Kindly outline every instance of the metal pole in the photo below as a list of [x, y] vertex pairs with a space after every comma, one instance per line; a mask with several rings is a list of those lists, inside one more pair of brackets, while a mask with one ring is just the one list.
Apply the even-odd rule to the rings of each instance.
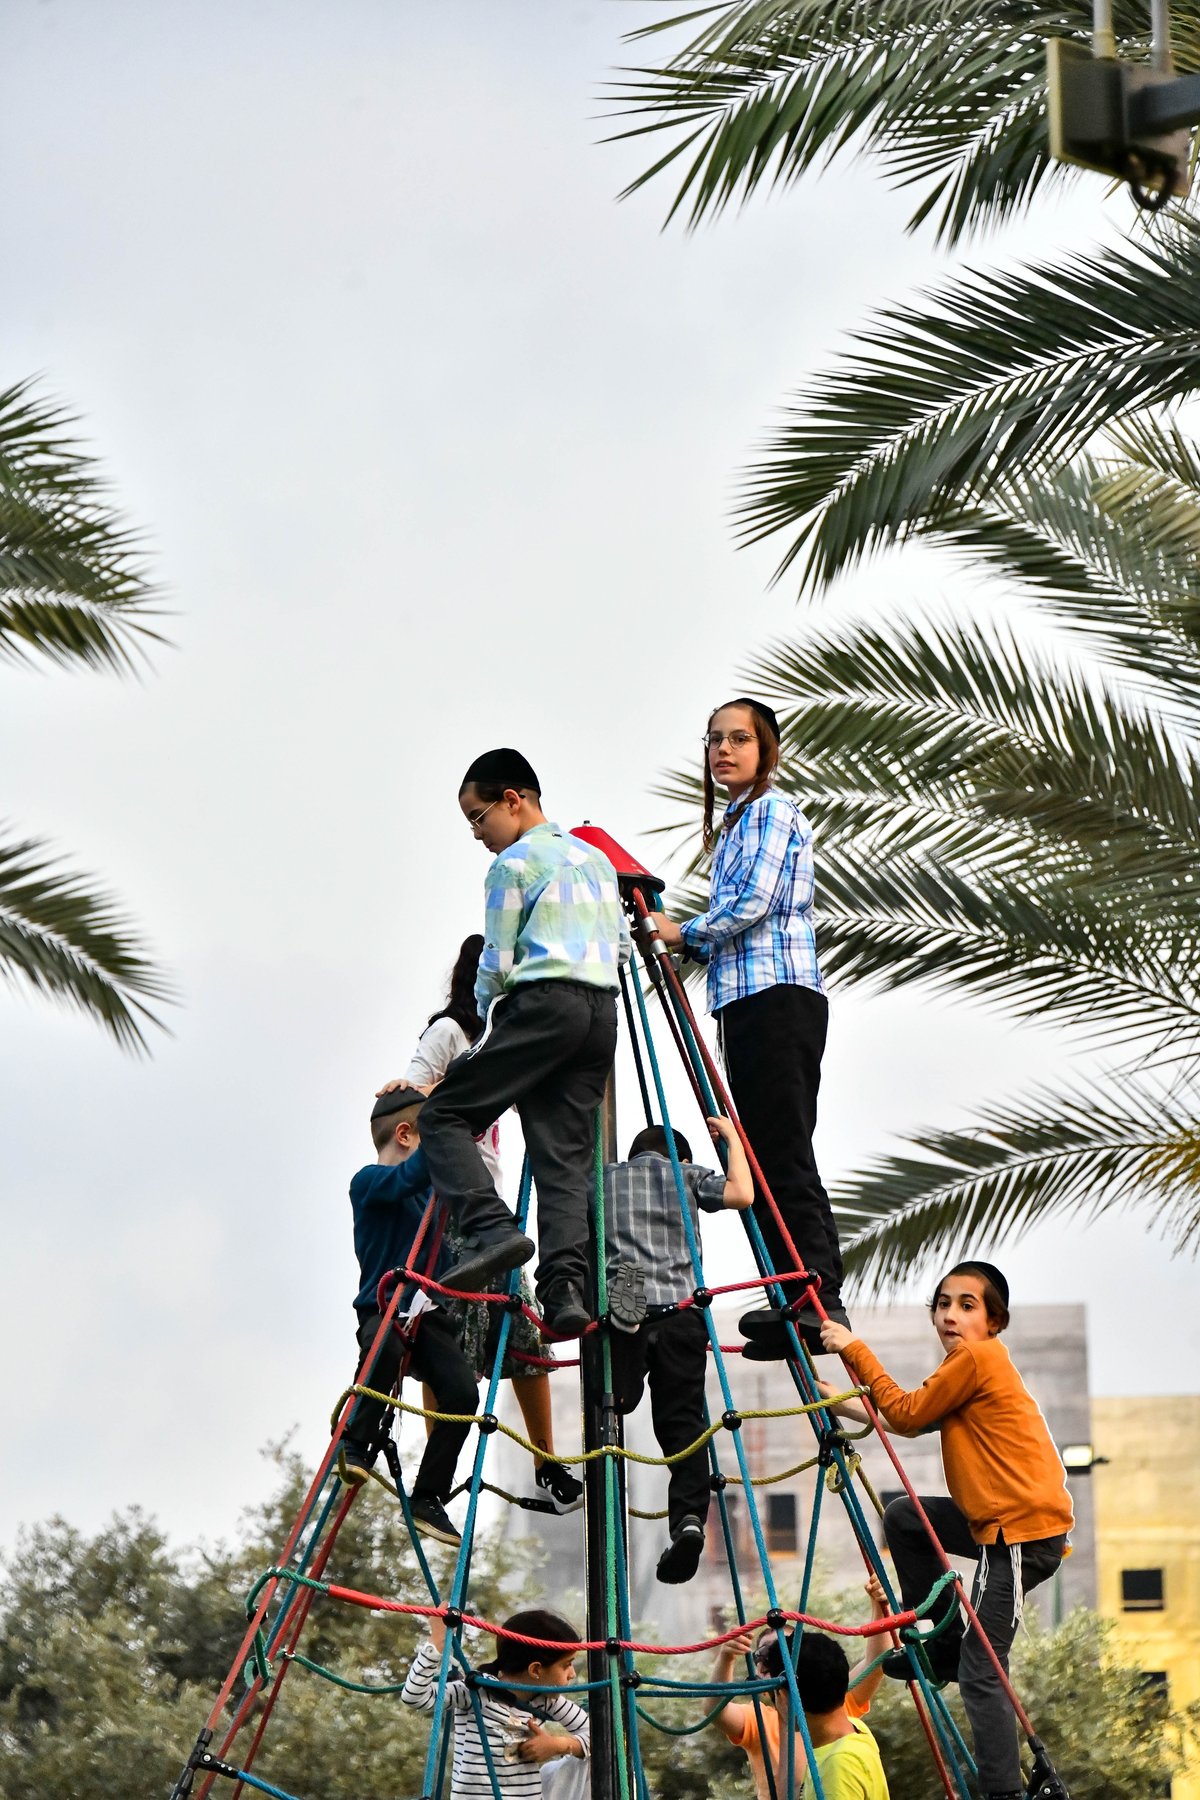
[[[587, 1639], [602, 1642], [608, 1635], [608, 1569], [616, 1548], [609, 1543], [606, 1501], [607, 1459], [598, 1457], [584, 1464], [585, 1504], [585, 1556], [587, 1575]], [[621, 1790], [618, 1766], [619, 1740], [610, 1684], [610, 1654], [602, 1648], [587, 1652], [588, 1680], [597, 1684], [589, 1694], [591, 1749], [591, 1793], [594, 1800], [616, 1800]], [[582, 1338], [580, 1363], [584, 1447], [588, 1450], [623, 1443], [623, 1425], [606, 1381], [603, 1333], [607, 1326]], [[610, 1072], [601, 1113], [603, 1155], [607, 1162], [615, 1157], [616, 1131], [615, 1078]], [[621, 1482], [616, 1529], [626, 1536], [624, 1486]], [[594, 1296], [598, 1291], [594, 1238], [591, 1247]]]
[[1093, 0], [1093, 56], [1098, 59], [1116, 59], [1116, 43], [1113, 19], [1113, 0]]
[[1151, 67], [1159, 73], [1173, 73], [1173, 62], [1171, 48], [1171, 33], [1169, 9], [1169, 0], [1151, 0]]

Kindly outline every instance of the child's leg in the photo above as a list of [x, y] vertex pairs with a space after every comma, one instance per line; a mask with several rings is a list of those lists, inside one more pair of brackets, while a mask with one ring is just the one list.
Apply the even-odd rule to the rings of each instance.
[[[984, 1795], [1008, 1795], [1022, 1790], [1019, 1741], [1015, 1715], [985, 1648], [974, 1629], [965, 1632], [959, 1663], [959, 1687], [972, 1732], [980, 1792]], [[1016, 1574], [1019, 1567], [1021, 1594], [1049, 1577], [1061, 1561], [1065, 1540], [1059, 1537], [1010, 1548], [1000, 1539], [981, 1558], [972, 1593], [972, 1604], [1005, 1672], [1019, 1617]]]
[[[883, 1520], [886, 1542], [891, 1552], [904, 1608], [920, 1607], [944, 1570], [912, 1501], [905, 1495], [889, 1503]], [[952, 1500], [942, 1497], [921, 1497], [921, 1502], [945, 1551], [953, 1556], [978, 1558], [979, 1548], [971, 1537], [965, 1517]], [[955, 1619], [935, 1641], [936, 1662], [945, 1667], [952, 1664], [962, 1632], [961, 1620]], [[947, 1611], [958, 1609], [955, 1589], [944, 1589], [933, 1606], [922, 1608], [922, 1615], [936, 1622], [944, 1618]]]
[[[376, 1446], [390, 1433], [393, 1410], [380, 1402], [361, 1397], [356, 1402], [344, 1434], [344, 1443], [365, 1451]], [[385, 1394], [390, 1393], [398, 1375], [404, 1351], [401, 1341], [394, 1329], [389, 1329], [373, 1364], [365, 1373], [363, 1384]], [[357, 1336], [361, 1360], [371, 1348], [383, 1315], [373, 1311], [362, 1319]]]
[[525, 1424], [525, 1434], [541, 1453], [534, 1455], [535, 1468], [540, 1467], [543, 1459], [554, 1457], [551, 1395], [549, 1378], [545, 1371], [538, 1371], [525, 1376], [513, 1377], [511, 1384]]
[[[409, 1368], [417, 1377], [430, 1384], [439, 1413], [476, 1414], [478, 1406], [478, 1390], [475, 1376], [464, 1354], [452, 1326], [435, 1311], [422, 1314], [414, 1339]], [[444, 1503], [453, 1486], [457, 1461], [471, 1425], [438, 1420], [432, 1426], [411, 1491], [414, 1498], [432, 1498]]]
[[[476, 1135], [513, 1104], [521, 1107], [526, 1098], [548, 1083], [557, 1083], [587, 1044], [593, 1025], [592, 995], [607, 1001], [613, 1048], [615, 1044], [615, 997], [568, 982], [542, 981], [516, 988], [496, 1007], [488, 1035], [476, 1051], [455, 1061], [421, 1113], [421, 1139], [438, 1194], [450, 1204], [463, 1237], [476, 1241], [480, 1234], [516, 1236], [514, 1216], [498, 1197], [475, 1142]], [[549, 1159], [529, 1141], [536, 1130], [527, 1125], [526, 1138], [538, 1183], [540, 1221], [544, 1208], [548, 1180], [538, 1172], [538, 1159], [548, 1166]], [[585, 1191], [590, 1158], [583, 1171]]]
[[536, 1288], [543, 1310], [557, 1311], [554, 1290], [569, 1282], [581, 1297], [587, 1298], [587, 1253], [593, 1174], [595, 1115], [602, 1098], [616, 1049], [616, 1006], [614, 993], [574, 983], [546, 982], [536, 984], [538, 1010], [544, 1015], [568, 1018], [574, 1023], [571, 1053], [560, 1060], [517, 1103], [537, 1192], [539, 1248]]
[[[827, 1309], [841, 1304], [842, 1263], [836, 1224], [816, 1163], [813, 1147], [821, 1066], [829, 1008], [824, 996], [806, 988], [780, 985], [729, 1004], [720, 1013], [723, 1052], [735, 1105], [783, 1219], [806, 1267], [821, 1276], [820, 1298]], [[754, 1213], [776, 1271], [795, 1266], [765, 1200], [755, 1200]]]
[[[708, 1335], [702, 1316], [694, 1308], [649, 1320], [641, 1329], [645, 1336], [654, 1435], [664, 1455], [673, 1455], [696, 1441], [705, 1429], [704, 1404]], [[668, 1521], [673, 1534], [688, 1514], [705, 1524], [710, 1502], [709, 1461], [704, 1447], [670, 1470], [668, 1486]]]

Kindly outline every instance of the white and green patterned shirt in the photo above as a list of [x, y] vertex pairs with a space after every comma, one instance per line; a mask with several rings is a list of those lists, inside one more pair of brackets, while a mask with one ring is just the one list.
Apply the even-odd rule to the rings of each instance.
[[618, 968], [629, 960], [632, 946], [614, 867], [602, 852], [547, 821], [535, 826], [495, 858], [485, 879], [485, 944], [480, 958], [475, 994], [477, 1009], [485, 1017], [493, 1001], [502, 993], [529, 981], [567, 979], [614, 991], [619, 985]]

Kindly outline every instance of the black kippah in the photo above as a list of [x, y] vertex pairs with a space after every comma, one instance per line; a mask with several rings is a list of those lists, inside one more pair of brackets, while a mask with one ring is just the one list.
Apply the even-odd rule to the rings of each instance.
[[526, 758], [517, 750], [505, 747], [485, 752], [473, 761], [462, 778], [459, 793], [468, 786], [512, 788], [516, 790], [530, 789], [540, 797], [541, 789], [536, 773]]
[[993, 1264], [976, 1258], [967, 1258], [948, 1271], [942, 1279], [944, 1281], [953, 1275], [967, 1273], [976, 1273], [988, 1280], [998, 1293], [1003, 1304], [1007, 1308], [1009, 1304], [1009, 1285], [1003, 1273]]
[[725, 704], [744, 706], [756, 712], [767, 724], [774, 736], [777, 743], [781, 742], [781, 733], [779, 723], [775, 713], [771, 708], [760, 701], [745, 696], [741, 696]]
[[379, 1096], [375, 1101], [371, 1114], [371, 1121], [390, 1116], [398, 1112], [423, 1105], [427, 1097], [420, 1089], [413, 1086], [403, 1085]]

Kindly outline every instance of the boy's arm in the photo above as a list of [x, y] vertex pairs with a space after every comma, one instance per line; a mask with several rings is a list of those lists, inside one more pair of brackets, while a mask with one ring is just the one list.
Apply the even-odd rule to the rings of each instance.
[[[877, 1666], [859, 1680], [859, 1672], [868, 1666], [891, 1647], [891, 1634], [884, 1632], [863, 1639], [862, 1656], [851, 1670], [849, 1696], [852, 1700], [855, 1713], [860, 1716], [865, 1713], [884, 1678], [882, 1666]], [[877, 1576], [873, 1574], [864, 1586], [871, 1601], [873, 1618], [878, 1619], [888, 1616], [889, 1608], [883, 1588]]]
[[[849, 1399], [828, 1408], [834, 1416], [869, 1425], [870, 1420], [865, 1408], [859, 1400]], [[822, 1397], [827, 1399], [835, 1395], [846, 1391], [846, 1383], [836, 1384], [817, 1378], [815, 1385]]]
[[731, 1120], [724, 1117], [708, 1118], [707, 1124], [714, 1141], [722, 1140], [726, 1147], [727, 1157], [723, 1201], [724, 1207], [740, 1210], [747, 1210], [754, 1202], [754, 1182], [742, 1142]]
[[[729, 1683], [733, 1678], [736, 1659], [749, 1653], [752, 1646], [752, 1634], [747, 1632], [719, 1647], [713, 1667], [711, 1679], [715, 1683]], [[740, 1745], [744, 1734], [746, 1707], [742, 1702], [727, 1699], [715, 1713], [712, 1720], [732, 1744]]]
[[419, 1145], [404, 1162], [386, 1168], [376, 1174], [373, 1186], [373, 1198], [391, 1204], [401, 1204], [423, 1194], [431, 1185], [431, 1175], [422, 1149]]
[[968, 1347], [961, 1344], [948, 1355], [936, 1371], [917, 1390], [905, 1391], [888, 1374], [877, 1357], [860, 1339], [850, 1337], [842, 1352], [869, 1392], [872, 1401], [892, 1429], [902, 1435], [912, 1436], [940, 1423], [947, 1415], [962, 1406], [973, 1394], [977, 1385], [976, 1365]]
[[524, 889], [520, 878], [523, 865], [501, 853], [492, 864], [485, 880], [485, 940], [478, 967], [475, 994], [477, 1012], [485, 1019], [492, 1003], [504, 990], [505, 979], [514, 966], [516, 945], [524, 913]]

